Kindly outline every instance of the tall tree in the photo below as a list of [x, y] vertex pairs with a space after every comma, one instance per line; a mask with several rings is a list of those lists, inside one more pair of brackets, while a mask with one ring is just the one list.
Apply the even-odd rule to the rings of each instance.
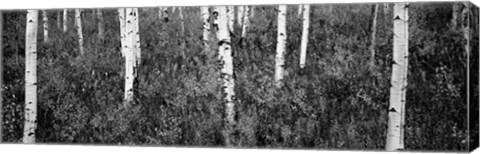
[[68, 11], [69, 10], [65, 9], [63, 11], [63, 31], [66, 32], [67, 31], [67, 27], [68, 15]]
[[255, 6], [251, 6], [250, 10], [251, 12], [250, 11], [250, 16], [252, 19], [255, 15]]
[[234, 86], [235, 84], [233, 76], [233, 55], [232, 57], [233, 52], [231, 46], [231, 34], [229, 24], [231, 18], [232, 17], [228, 15], [235, 10], [229, 9], [224, 6], [218, 6], [216, 10], [217, 12], [217, 20], [218, 25], [216, 25], [217, 31], [216, 30], [219, 42], [218, 45], [219, 58], [221, 62], [221, 71], [223, 84], [222, 88], [225, 95], [224, 102], [225, 100], [226, 123], [225, 128], [227, 132], [225, 141], [227, 146], [231, 146], [231, 141], [230, 134], [233, 127], [235, 123], [234, 116], [235, 118], [234, 105], [234, 101], [233, 99], [235, 95], [234, 90]]
[[82, 23], [81, 16], [82, 12], [83, 11], [79, 9], [75, 9], [75, 17], [76, 21], [75, 19], [76, 28], [78, 36], [78, 41], [80, 53], [82, 55], [84, 55], [83, 40]]
[[57, 28], [60, 29], [62, 25], [61, 21], [61, 17], [62, 13], [61, 11], [57, 11], [57, 16], [56, 20]]
[[241, 26], [242, 26], [242, 30], [241, 37], [243, 39], [247, 38], [246, 37], [247, 30], [250, 25], [249, 15], [250, 13], [250, 8], [248, 6], [244, 6], [243, 15], [243, 19], [242, 23], [243, 22]]
[[96, 14], [97, 12], [98, 24], [98, 36], [102, 41], [104, 38], [104, 24], [103, 13], [101, 9], [97, 9]]
[[163, 16], [164, 7], [159, 7], [158, 10], [158, 16], [160, 20], [161, 18], [162, 20]]
[[1, 10], [0, 13], [0, 143], [2, 143], [3, 135], [2, 127], [3, 125], [3, 82], [4, 84], [3, 79], [3, 14]]
[[372, 68], [375, 64], [375, 54], [376, 56], [375, 48], [376, 32], [378, 8], [378, 4], [374, 4], [372, 7], [372, 16], [373, 14], [371, 26], [370, 45], [369, 48], [371, 54], [370, 59], [370, 67]]
[[452, 8], [452, 13], [451, 26], [454, 28], [452, 29], [456, 29], [458, 26], [458, 17], [460, 9], [460, 5], [458, 3], [454, 2]]
[[140, 52], [139, 33], [138, 29], [139, 25], [138, 18], [138, 12], [137, 8], [127, 8], [125, 13], [126, 17], [125, 26], [126, 33], [125, 46], [126, 44], [125, 55], [125, 83], [124, 106], [125, 108], [129, 108], [134, 102], [134, 88], [136, 83], [137, 73], [137, 68], [139, 64], [140, 60]]
[[209, 40], [210, 32], [210, 23], [209, 21], [210, 15], [208, 6], [202, 6], [201, 9], [201, 13], [203, 24], [203, 38], [204, 52], [210, 52], [210, 44]]
[[230, 33], [232, 33], [233, 35], [234, 29], [234, 21], [235, 19], [234, 12], [235, 14], [234, 10], [234, 6], [227, 6], [227, 16], [228, 26]]
[[394, 29], [393, 48], [393, 59], [391, 81], [390, 96], [390, 100], [388, 112], [388, 127], [387, 132], [386, 151], [404, 150], [404, 137], [405, 115], [406, 92], [407, 88], [408, 58], [408, 3], [395, 3], [394, 8], [393, 31]]
[[285, 57], [286, 41], [287, 36], [286, 31], [286, 16], [287, 6], [285, 5], [279, 5], [278, 13], [277, 36], [276, 56], [275, 59], [275, 80], [277, 87], [283, 86], [282, 85], [281, 79], [282, 80], [284, 76], [284, 68], [285, 60], [284, 55]]
[[297, 13], [298, 17], [300, 17], [302, 13], [302, 7], [303, 9], [302, 4], [300, 4], [299, 6], [298, 4], [298, 9]]
[[304, 5], [303, 6], [303, 26], [301, 43], [301, 47], [300, 62], [300, 68], [304, 68], [305, 67], [306, 59], [306, 55], [308, 43], [309, 28], [309, 24], [310, 18], [309, 20], [310, 10], [310, 5], [306, 4]]
[[26, 69], [25, 74], [25, 118], [23, 138], [23, 143], [35, 143], [35, 132], [37, 125], [36, 123], [37, 119], [37, 57], [37, 42], [38, 16], [38, 10], [28, 10], [27, 16], [26, 31], [26, 37], [25, 64]]
[[48, 17], [47, 12], [45, 10], [42, 10], [43, 27], [44, 37], [44, 41], [45, 43], [49, 41], [48, 35], [49, 33]]
[[468, 2], [463, 2], [463, 8], [461, 13], [462, 21], [461, 25], [464, 38], [466, 41], [465, 45], [464, 46], [466, 55], [470, 55], [471, 52], [470, 47], [470, 3]]
[[120, 26], [120, 32], [121, 48], [121, 54], [123, 58], [125, 56], [126, 44], [126, 40], [125, 19], [126, 21], [125, 14], [125, 8], [119, 8], [118, 10], [118, 14]]
[[237, 24], [238, 26], [242, 26], [243, 22], [242, 21], [243, 17], [241, 16], [244, 16], [244, 10], [245, 6], [237, 6]]
[[178, 8], [180, 20], [180, 25], [181, 31], [180, 36], [184, 36], [185, 30], [184, 18], [183, 13], [183, 7], [180, 7]]

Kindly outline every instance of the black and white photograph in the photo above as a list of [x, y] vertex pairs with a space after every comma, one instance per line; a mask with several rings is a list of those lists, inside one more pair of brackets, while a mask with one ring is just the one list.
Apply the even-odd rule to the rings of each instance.
[[103, 146], [205, 148], [238, 149], [337, 150], [360, 151], [403, 151], [470, 152], [479, 147], [479, 7], [470, 1], [414, 2], [380, 2], [324, 3], [320, 3], [217, 5], [121, 7], [0, 9], [0, 144], [88, 145]]

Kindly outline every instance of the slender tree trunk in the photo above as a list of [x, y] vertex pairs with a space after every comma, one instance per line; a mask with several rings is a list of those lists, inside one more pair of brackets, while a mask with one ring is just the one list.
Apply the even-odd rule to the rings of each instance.
[[460, 9], [459, 4], [455, 2], [454, 4], [453, 2], [452, 11], [452, 15], [451, 24], [453, 29], [457, 29], [458, 25], [458, 16]]
[[78, 9], [75, 9], [76, 28], [78, 36], [78, 40], [80, 53], [82, 55], [84, 55], [84, 50], [83, 45], [84, 39], [83, 41], [82, 24], [81, 16], [82, 10]]
[[180, 36], [184, 36], [185, 32], [184, 18], [183, 13], [183, 9], [184, 8], [180, 7], [177, 9], [179, 10], [180, 24], [181, 31]]
[[126, 19], [125, 23], [126, 37], [125, 44], [126, 42], [125, 57], [126, 60], [125, 65], [126, 69], [125, 70], [126, 75], [125, 76], [125, 83], [124, 106], [125, 108], [129, 108], [134, 102], [134, 93], [135, 81], [137, 77], [137, 68], [139, 63], [140, 55], [139, 39], [138, 26], [139, 26], [138, 21], [138, 12], [137, 8], [126, 8]]
[[234, 22], [235, 18], [234, 13], [234, 6], [227, 6], [227, 18], [228, 24], [227, 22], [229, 29], [230, 33], [232, 33], [233, 35], [234, 29]]
[[298, 12], [297, 13], [298, 17], [300, 17], [302, 13], [302, 7], [303, 9], [302, 4], [301, 4], [299, 5], [298, 6]]
[[276, 48], [275, 69], [275, 80], [277, 87], [281, 87], [282, 85], [282, 80], [284, 76], [284, 68], [285, 60], [284, 58], [285, 54], [286, 40], [287, 36], [286, 29], [286, 16], [287, 6], [285, 5], [279, 5], [278, 20], [277, 29], [278, 27], [277, 34], [277, 44]]
[[159, 19], [162, 19], [163, 15], [164, 7], [159, 7], [158, 10], [158, 15]]
[[126, 22], [125, 13], [125, 8], [119, 8], [118, 10], [118, 14], [120, 26], [120, 32], [121, 48], [121, 53], [122, 57], [125, 57], [125, 51], [127, 47], [126, 42], [126, 33], [125, 20]]
[[310, 13], [310, 5], [306, 4], [304, 5], [303, 6], [303, 27], [301, 45], [300, 63], [300, 68], [304, 68], [305, 67], [306, 59], [306, 55], [308, 43], [309, 27], [309, 21], [310, 21], [309, 17]]
[[394, 26], [394, 31], [393, 58], [394, 62], [392, 66], [392, 72], [390, 94], [390, 100], [388, 116], [388, 122], [387, 137], [386, 150], [389, 151], [404, 150], [404, 143], [405, 109], [407, 84], [408, 62], [408, 3], [395, 3], [394, 8], [394, 20], [393, 18]]
[[237, 24], [240, 28], [241, 27], [243, 23], [242, 19], [244, 18], [242, 17], [244, 14], [244, 10], [245, 6], [237, 6]]
[[221, 69], [222, 78], [223, 82], [223, 88], [225, 95], [224, 101], [226, 102], [225, 107], [226, 117], [225, 140], [228, 147], [232, 146], [230, 135], [232, 132], [235, 122], [234, 118], [235, 114], [234, 107], [234, 100], [233, 100], [235, 93], [234, 93], [233, 62], [231, 43], [231, 39], [229, 27], [229, 23], [231, 22], [232, 16], [228, 15], [235, 10], [229, 9], [224, 6], [217, 6], [218, 16], [218, 25], [217, 36], [219, 36], [218, 41], [219, 39], [219, 45], [218, 49], [219, 53], [219, 57], [222, 64]]
[[243, 6], [246, 8], [243, 11], [243, 22], [242, 26], [241, 24], [242, 28], [241, 38], [244, 39], [246, 38], [247, 30], [250, 25], [249, 16], [250, 12], [250, 8], [247, 6]]
[[57, 14], [56, 22], [58, 30], [59, 29], [60, 29], [62, 25], [61, 19], [62, 17], [61, 18], [62, 12], [60, 11], [58, 11]]
[[374, 4], [372, 7], [372, 16], [373, 14], [371, 29], [370, 44], [369, 49], [371, 54], [370, 59], [370, 67], [373, 68], [375, 64], [375, 57], [376, 53], [375, 48], [376, 32], [378, 9], [378, 4]]
[[251, 6], [250, 10], [251, 12], [250, 11], [250, 16], [252, 19], [255, 15], [255, 6]]
[[3, 13], [4, 12], [0, 11], [0, 143], [4, 142], [3, 141], [3, 130], [2, 132], [3, 126], [3, 88], [4, 84], [3, 79]]
[[103, 14], [102, 10], [98, 9], [97, 10], [96, 14], [97, 12], [98, 24], [98, 36], [102, 41], [104, 38], [104, 23]]
[[46, 11], [44, 10], [42, 10], [43, 27], [44, 35], [44, 43], [47, 43], [49, 40], [48, 34], [49, 34], [48, 16]]
[[67, 19], [68, 15], [68, 11], [69, 10], [65, 9], [63, 11], [63, 31], [66, 32], [67, 30], [67, 25], [68, 17]]
[[470, 10], [470, 6], [469, 2], [463, 2], [464, 7], [462, 11], [462, 29], [464, 38], [466, 41], [465, 45], [464, 46], [466, 55], [470, 55], [471, 54], [470, 45]]
[[210, 15], [208, 6], [202, 6], [201, 8], [201, 12], [203, 23], [203, 38], [204, 52], [206, 53], [211, 51], [210, 47], [210, 43], [209, 38], [211, 32], [210, 31], [210, 23], [209, 21]]
[[176, 7], [172, 7], [172, 12], [170, 13], [174, 14], [176, 9]]
[[23, 143], [35, 143], [35, 134], [37, 117], [37, 42], [38, 16], [38, 10], [28, 10], [27, 16], [26, 31], [26, 36], [25, 65], [26, 69], [25, 76], [25, 119], [23, 139]]

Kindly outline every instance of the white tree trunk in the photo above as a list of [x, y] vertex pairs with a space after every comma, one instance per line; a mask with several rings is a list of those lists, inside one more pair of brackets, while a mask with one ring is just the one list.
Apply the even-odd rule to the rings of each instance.
[[48, 17], [47, 12], [44, 10], [42, 10], [43, 27], [44, 35], [44, 43], [47, 43], [49, 40], [48, 36], [49, 32]]
[[25, 76], [25, 119], [23, 139], [23, 143], [35, 143], [35, 135], [37, 116], [37, 40], [38, 18], [38, 10], [28, 10], [27, 16], [26, 31], [26, 36], [25, 65], [26, 69]]
[[180, 36], [184, 36], [185, 32], [184, 18], [183, 13], [183, 8], [181, 7], [178, 8], [179, 11], [180, 23], [181, 21], [180, 25], [181, 31]]
[[386, 150], [389, 151], [404, 150], [404, 138], [403, 134], [404, 130], [405, 110], [407, 84], [408, 62], [408, 3], [395, 3], [394, 8], [394, 17], [393, 21], [394, 23], [393, 58], [394, 62], [392, 66], [392, 73], [390, 93], [390, 101], [388, 115], [388, 122], [387, 137]]
[[76, 29], [77, 29], [78, 39], [80, 54], [83, 55], [84, 55], [84, 50], [83, 45], [84, 39], [83, 41], [82, 24], [81, 16], [82, 10], [78, 9], [75, 9]]
[[61, 18], [62, 13], [63, 12], [59, 11], [57, 13], [56, 24], [57, 22], [57, 28], [60, 29], [62, 25]]
[[244, 18], [241, 16], [244, 16], [244, 10], [245, 6], [237, 6], [237, 24], [238, 26], [242, 26], [243, 22], [242, 19]]
[[241, 38], [246, 38], [247, 31], [249, 26], [250, 26], [249, 16], [250, 12], [250, 8], [248, 6], [244, 6], [245, 10], [244, 8], [243, 19], [242, 29]]
[[378, 8], [378, 4], [374, 4], [372, 12], [373, 17], [372, 22], [371, 29], [370, 44], [369, 49], [371, 53], [370, 60], [370, 67], [373, 67], [375, 64], [375, 57], [376, 53], [375, 48], [376, 32]]
[[287, 34], [286, 33], [286, 16], [287, 6], [285, 5], [279, 5], [278, 20], [277, 29], [278, 27], [277, 34], [277, 44], [276, 48], [275, 67], [275, 80], [277, 87], [281, 87], [282, 85], [282, 80], [284, 76], [284, 59], [286, 43]]
[[66, 32], [67, 30], [67, 22], [68, 18], [66, 17], [68, 17], [68, 13], [67, 9], [64, 9], [63, 12], [63, 31]]
[[139, 25], [138, 20], [138, 12], [137, 8], [126, 8], [126, 19], [125, 23], [126, 37], [125, 42], [126, 46], [125, 53], [125, 74], [126, 72], [125, 79], [125, 86], [124, 103], [124, 107], [127, 108], [133, 103], [134, 99], [134, 83], [136, 79], [137, 75], [137, 68], [139, 63], [140, 55], [139, 31], [138, 30]]
[[300, 68], [304, 68], [305, 67], [306, 59], [307, 48], [308, 44], [309, 26], [310, 16], [310, 5], [306, 4], [304, 5], [303, 6], [303, 27], [301, 43], [301, 47], [300, 62]]
[[170, 13], [174, 14], [176, 9], [176, 7], [172, 7], [172, 12]]
[[158, 10], [158, 15], [159, 19], [162, 19], [163, 17], [164, 7], [159, 7]]
[[255, 6], [251, 6], [250, 10], [251, 12], [250, 11], [250, 16], [252, 19], [255, 15]]
[[[218, 16], [218, 29], [217, 34], [219, 42], [219, 46], [218, 48], [219, 54], [219, 58], [222, 64], [221, 69], [222, 78], [223, 84], [222, 88], [225, 95], [224, 101], [226, 102], [225, 106], [227, 129], [235, 124], [234, 116], [235, 116], [233, 99], [235, 94], [234, 91], [233, 65], [233, 61], [231, 43], [231, 39], [229, 27], [229, 23], [231, 18], [229, 16], [229, 11], [233, 12], [233, 10], [228, 8], [224, 6], [217, 6]], [[230, 144], [230, 139], [226, 138], [226, 143], [228, 147]]]
[[234, 31], [234, 22], [235, 18], [234, 13], [234, 6], [227, 6], [227, 16], [228, 26], [230, 33], [233, 33]]
[[202, 6], [201, 9], [201, 13], [203, 24], [203, 38], [204, 52], [210, 52], [209, 35], [210, 37], [210, 24], [209, 19], [210, 15], [208, 6]]
[[300, 17], [302, 13], [302, 10], [303, 8], [301, 3], [299, 6], [298, 4], [298, 12], [297, 13], [298, 17]]
[[125, 8], [119, 8], [118, 11], [119, 20], [120, 24], [120, 32], [121, 48], [121, 53], [122, 57], [125, 57], [125, 51], [127, 47], [126, 42], [126, 33], [125, 20], [126, 22], [125, 13]]
[[97, 24], [98, 28], [98, 36], [102, 41], [104, 38], [104, 24], [103, 13], [101, 9], [97, 9], [97, 11], [98, 25]]

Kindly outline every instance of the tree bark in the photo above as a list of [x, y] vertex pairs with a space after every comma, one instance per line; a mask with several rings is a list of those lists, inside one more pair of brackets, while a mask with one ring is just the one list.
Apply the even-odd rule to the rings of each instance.
[[182, 38], [185, 34], [185, 27], [184, 22], [183, 9], [184, 8], [180, 7], [177, 9], [179, 10], [180, 24], [181, 31], [180, 36], [182, 36]]
[[369, 48], [371, 54], [370, 59], [370, 68], [373, 68], [375, 64], [375, 57], [376, 53], [375, 48], [376, 32], [378, 9], [378, 4], [374, 4], [372, 7], [372, 15], [373, 15], [371, 27], [370, 45]]
[[250, 11], [250, 16], [252, 19], [255, 15], [255, 6], [251, 6], [250, 10], [251, 12]]
[[64, 9], [63, 12], [63, 31], [66, 32], [67, 30], [67, 23], [68, 19], [67, 16], [68, 18], [68, 13], [67, 9]]
[[464, 44], [465, 52], [465, 53], [467, 56], [471, 54], [470, 45], [470, 13], [469, 15], [470, 3], [468, 2], [463, 2], [464, 8], [463, 6], [462, 13], [462, 30], [464, 38], [466, 41], [465, 46]]
[[234, 13], [234, 6], [227, 6], [227, 16], [228, 26], [230, 33], [232, 33], [233, 35], [234, 29], [234, 22], [235, 18]]
[[242, 29], [241, 38], [245, 39], [246, 38], [247, 30], [250, 25], [249, 16], [250, 12], [250, 8], [248, 6], [244, 6], [245, 9], [243, 11], [243, 22], [241, 26], [242, 26]]
[[3, 120], [3, 88], [4, 84], [3, 79], [3, 13], [4, 12], [0, 11], [0, 143], [4, 142], [3, 141]]
[[284, 58], [285, 54], [286, 40], [287, 36], [286, 29], [286, 16], [287, 6], [285, 5], [279, 5], [278, 20], [277, 29], [278, 27], [277, 34], [277, 44], [276, 48], [275, 69], [275, 80], [277, 88], [282, 86], [282, 82], [284, 75], [284, 66], [285, 60]]
[[60, 11], [58, 11], [57, 14], [56, 22], [58, 30], [59, 29], [60, 29], [62, 25], [61, 18], [62, 12]]
[[244, 16], [244, 10], [245, 6], [237, 6], [237, 24], [240, 28], [241, 27], [243, 23], [242, 19], [244, 18], [241, 16]]
[[37, 42], [38, 16], [38, 10], [28, 10], [27, 16], [26, 31], [26, 36], [25, 65], [26, 69], [25, 74], [25, 119], [23, 139], [23, 143], [35, 143], [35, 132], [37, 124], [37, 89]]
[[139, 37], [138, 26], [139, 28], [138, 19], [138, 12], [137, 8], [126, 8], [126, 19], [125, 23], [126, 37], [125, 44], [126, 42], [125, 57], [125, 61], [126, 59], [125, 65], [126, 69], [125, 70], [126, 75], [125, 76], [125, 85], [124, 106], [127, 110], [134, 102], [134, 87], [135, 81], [137, 77], [137, 69], [139, 62], [140, 56]]
[[75, 9], [76, 28], [78, 36], [78, 41], [80, 53], [82, 55], [84, 55], [84, 50], [83, 45], [84, 39], [83, 41], [82, 24], [81, 16], [82, 10], [78, 9]]
[[98, 28], [98, 37], [102, 40], [104, 40], [104, 24], [103, 13], [101, 9], [97, 9], [97, 11], [98, 25], [97, 24]]
[[209, 53], [211, 51], [210, 47], [210, 43], [209, 39], [211, 31], [210, 28], [210, 23], [209, 21], [210, 15], [208, 6], [202, 6], [201, 8], [201, 12], [203, 24], [203, 39], [204, 51], [205, 53]]
[[392, 72], [390, 94], [390, 99], [388, 115], [388, 122], [387, 137], [386, 150], [389, 151], [404, 150], [404, 137], [405, 115], [406, 92], [407, 88], [408, 58], [408, 3], [395, 3], [394, 8], [394, 17], [393, 21], [394, 23], [393, 27], [394, 31], [393, 58], [394, 62], [392, 66]]
[[298, 11], [297, 14], [299, 18], [301, 16], [303, 7], [301, 3], [299, 6], [298, 4]]
[[43, 27], [44, 35], [44, 43], [47, 43], [49, 40], [48, 34], [49, 34], [48, 16], [46, 11], [44, 10], [42, 10]]
[[458, 26], [458, 16], [460, 9], [460, 8], [459, 4], [455, 2], [454, 4], [453, 2], [452, 11], [452, 17], [451, 22], [452, 28], [456, 30]]
[[300, 63], [300, 68], [304, 68], [305, 67], [306, 59], [306, 55], [308, 43], [309, 27], [309, 25], [310, 5], [306, 4], [304, 5], [303, 6], [303, 27], [301, 45]]
[[232, 11], [233, 13], [233, 9], [229, 9], [225, 6], [218, 6], [216, 10], [218, 14], [218, 23], [217, 28], [218, 26], [217, 34], [219, 42], [218, 53], [219, 51], [219, 58], [221, 62], [221, 76], [223, 83], [222, 88], [225, 95], [224, 100], [226, 104], [225, 105], [226, 119], [225, 138], [226, 145], [230, 147], [232, 145], [230, 135], [234, 126], [235, 122], [234, 118], [235, 114], [234, 107], [234, 99], [233, 101], [235, 95], [234, 90], [233, 65], [233, 61], [231, 43], [231, 35], [229, 27], [229, 23], [231, 22], [232, 16], [228, 16]]
[[120, 32], [121, 48], [121, 53], [122, 57], [125, 57], [125, 51], [127, 47], [126, 44], [126, 37], [125, 22], [126, 18], [125, 17], [125, 8], [120, 8], [119, 7], [118, 12], [120, 27]]

